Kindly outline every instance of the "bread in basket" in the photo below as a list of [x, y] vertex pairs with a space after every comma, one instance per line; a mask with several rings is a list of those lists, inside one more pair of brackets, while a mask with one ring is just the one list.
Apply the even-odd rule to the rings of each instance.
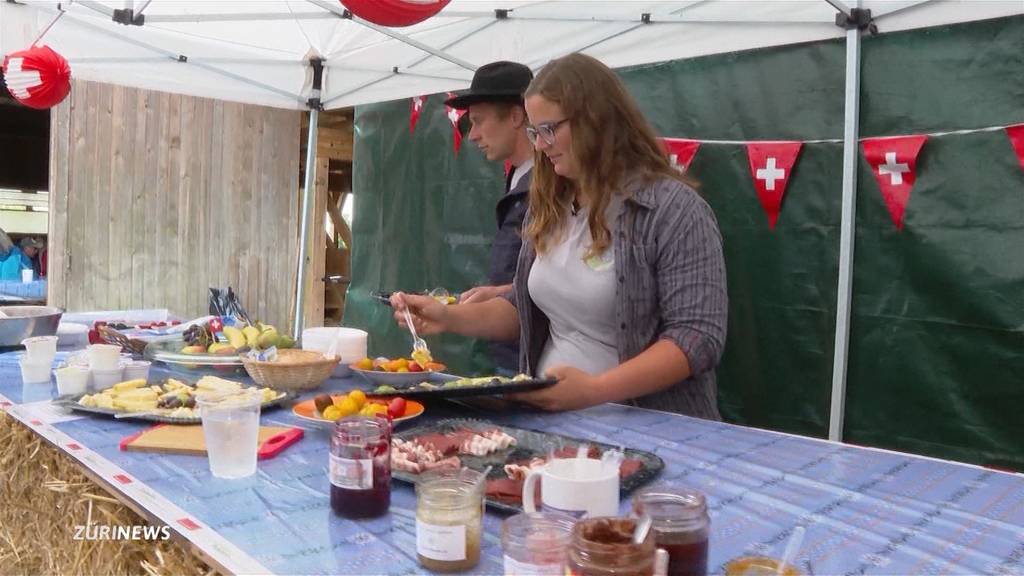
[[259, 385], [278, 390], [302, 391], [315, 389], [328, 379], [339, 362], [338, 358], [327, 358], [319, 352], [297, 349], [282, 349], [277, 351], [277, 358], [273, 361], [256, 361], [242, 354], [241, 359], [247, 372]]

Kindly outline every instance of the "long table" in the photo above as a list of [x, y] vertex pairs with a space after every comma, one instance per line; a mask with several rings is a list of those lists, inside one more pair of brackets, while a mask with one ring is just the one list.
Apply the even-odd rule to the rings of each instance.
[[[431, 405], [415, 424], [448, 417], [486, 418], [494, 422], [653, 451], [667, 463], [658, 482], [693, 487], [707, 494], [712, 524], [709, 566], [717, 573], [730, 558], [751, 554], [781, 556], [793, 528], [801, 524], [807, 531], [795, 563], [807, 574], [1024, 574], [1024, 476], [945, 461], [847, 445], [618, 405], [605, 405], [572, 413], [548, 414], [525, 409], [486, 414], [463, 407]], [[324, 574], [422, 574], [415, 557], [415, 494], [411, 487], [395, 480], [390, 514], [377, 519], [356, 522], [334, 516], [329, 506], [328, 435], [324, 429], [306, 426], [286, 408], [263, 413], [261, 424], [305, 427], [305, 438], [273, 459], [260, 462], [257, 474], [244, 480], [218, 480], [210, 475], [205, 457], [120, 451], [119, 440], [146, 428], [149, 424], [89, 416], [62, 421], [46, 407], [53, 388], [22, 385], [14, 354], [0, 354], [0, 407], [68, 454], [123, 501], [186, 538], [217, 567], [231, 573]], [[504, 515], [487, 512], [481, 562], [471, 573], [501, 574], [500, 526]], [[329, 380], [324, 390], [345, 391], [365, 384], [353, 379]]]

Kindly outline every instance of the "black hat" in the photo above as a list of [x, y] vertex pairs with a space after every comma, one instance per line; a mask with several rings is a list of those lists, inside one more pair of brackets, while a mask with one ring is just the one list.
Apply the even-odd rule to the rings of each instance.
[[531, 70], [526, 66], [518, 63], [504, 61], [485, 64], [476, 70], [469, 89], [446, 101], [447, 105], [457, 109], [465, 109], [472, 105], [480, 102], [505, 100], [522, 101], [523, 94], [529, 85], [533, 77]]

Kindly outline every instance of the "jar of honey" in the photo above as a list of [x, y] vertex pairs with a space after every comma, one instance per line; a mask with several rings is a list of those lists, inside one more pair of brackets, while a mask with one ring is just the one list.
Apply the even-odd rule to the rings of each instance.
[[423, 568], [437, 572], [456, 572], [470, 569], [479, 564], [484, 503], [483, 499], [485, 483], [482, 473], [464, 468], [460, 470], [437, 471], [423, 474], [416, 486], [417, 499], [416, 520], [416, 536], [417, 558]]

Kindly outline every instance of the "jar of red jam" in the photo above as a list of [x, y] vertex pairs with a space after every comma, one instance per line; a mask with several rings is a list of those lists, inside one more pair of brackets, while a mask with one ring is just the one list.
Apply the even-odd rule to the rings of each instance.
[[573, 576], [653, 576], [655, 567], [655, 540], [653, 531], [648, 531], [647, 536], [641, 544], [634, 544], [632, 540], [636, 525], [636, 520], [627, 518], [607, 517], [599, 517], [579, 521], [573, 529], [567, 556], [566, 574]]
[[697, 491], [684, 488], [652, 487], [639, 492], [633, 497], [632, 506], [634, 515], [639, 517], [645, 514], [652, 518], [652, 527], [657, 548], [663, 549], [669, 554], [668, 576], [703, 576], [707, 574], [710, 520], [708, 514], [704, 495]]
[[348, 518], [366, 518], [380, 516], [388, 511], [390, 504], [390, 491], [391, 471], [390, 458], [391, 424], [387, 419], [376, 417], [350, 416], [339, 420], [336, 424], [331, 443], [329, 470], [331, 507], [337, 515]]

